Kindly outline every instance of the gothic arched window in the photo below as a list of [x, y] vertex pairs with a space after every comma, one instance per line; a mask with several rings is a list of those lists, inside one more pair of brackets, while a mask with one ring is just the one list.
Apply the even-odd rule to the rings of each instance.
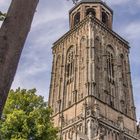
[[102, 22], [107, 25], [108, 23], [108, 15], [104, 12], [102, 12]]
[[111, 46], [108, 46], [107, 51], [107, 69], [108, 79], [110, 82], [114, 82], [114, 52]]
[[120, 54], [120, 59], [121, 73], [121, 77], [124, 85], [126, 86], [127, 84], [127, 76], [126, 75], [127, 69], [126, 64], [127, 66], [125, 56], [122, 54]]
[[128, 93], [127, 88], [127, 78], [126, 71], [127, 71], [126, 67], [126, 63], [125, 56], [122, 54], [120, 54], [120, 66], [121, 70], [120, 68], [121, 72], [121, 77], [122, 81], [121, 79], [122, 85], [121, 83], [122, 87], [123, 91], [122, 89], [121, 100], [121, 109], [123, 113], [127, 114], [128, 113], [127, 102], [127, 97], [128, 99], [127, 95], [127, 91]]
[[71, 46], [68, 51], [67, 54], [66, 67], [66, 74], [67, 78], [69, 78], [73, 76], [74, 72], [74, 53], [73, 46]]
[[94, 16], [96, 16], [96, 13], [94, 9], [92, 8], [88, 8], [86, 11], [86, 16], [90, 14]]
[[77, 99], [73, 99], [76, 97], [74, 93], [73, 95], [74, 89], [74, 71], [75, 57], [74, 46], [70, 46], [70, 47], [67, 52], [66, 57], [65, 71], [66, 75], [66, 85], [65, 104], [64, 106], [67, 107], [71, 106], [73, 102]]
[[76, 13], [76, 15], [74, 17], [74, 25], [78, 24], [80, 21], [80, 12]]
[[59, 106], [60, 108], [61, 102], [58, 100], [60, 100], [59, 97], [60, 88], [60, 84], [59, 80], [60, 82], [61, 72], [61, 56], [59, 55], [56, 59], [55, 75], [55, 84], [54, 82], [55, 86], [54, 99], [55, 104], [54, 113], [58, 112], [59, 110]]
[[99, 37], [97, 36], [95, 39], [95, 60], [96, 58], [95, 65], [96, 65], [95, 69], [96, 75], [95, 73], [96, 87], [96, 97], [100, 99], [102, 99], [103, 96], [102, 95], [100, 89], [101, 91], [100, 84], [100, 79], [102, 79], [102, 53], [101, 55], [102, 52], [101, 41]]
[[55, 85], [58, 86], [60, 77], [60, 75], [61, 71], [60, 73], [61, 67], [61, 58], [62, 57], [58, 56], [56, 62], [55, 76], [56, 82], [55, 80]]
[[112, 46], [109, 45], [107, 48], [107, 53], [106, 51], [107, 55], [107, 71], [108, 85], [108, 95], [109, 103], [113, 108], [115, 104], [114, 105], [115, 101], [115, 96], [116, 98], [115, 92], [116, 94], [115, 89], [115, 75], [114, 62], [115, 58], [113, 57], [115, 57], [114, 50], [112, 47]]
[[79, 87], [80, 87], [78, 91], [78, 100], [81, 100], [85, 95], [84, 96], [85, 91], [84, 93], [85, 85], [86, 80], [84, 74], [85, 76], [86, 61], [85, 57], [86, 58], [85, 54], [86, 55], [85, 51], [86, 53], [86, 49], [87, 41], [86, 37], [83, 36], [80, 41], [79, 52], [78, 57], [79, 61], [78, 59], [79, 64], [78, 65], [79, 69], [78, 67], [79, 71], [78, 73], [79, 81], [78, 79], [79, 83]]

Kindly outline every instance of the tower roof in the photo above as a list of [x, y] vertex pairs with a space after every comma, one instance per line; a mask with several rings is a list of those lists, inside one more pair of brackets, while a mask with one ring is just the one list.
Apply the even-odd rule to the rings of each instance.
[[82, 0], [76, 4], [69, 12], [70, 13], [77, 7], [81, 4], [86, 3], [99, 3], [103, 5], [111, 11], [112, 14], [113, 12], [113, 11], [106, 3], [101, 0]]

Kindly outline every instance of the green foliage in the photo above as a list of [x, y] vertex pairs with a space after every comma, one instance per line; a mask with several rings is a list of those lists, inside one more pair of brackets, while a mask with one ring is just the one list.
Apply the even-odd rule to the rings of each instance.
[[20, 88], [15, 91], [13, 90], [10, 91], [9, 96], [4, 109], [2, 118], [0, 122], [0, 135], [2, 140], [55, 140], [57, 139], [57, 135], [58, 129], [53, 127], [53, 122], [52, 124], [51, 117], [52, 111], [49, 107], [48, 109], [46, 102], [45, 103], [42, 96], [37, 96], [36, 93], [35, 95], [36, 91], [35, 89], [29, 90], [24, 90], [26, 89], [21, 90]]
[[3, 21], [6, 17], [6, 13], [2, 13], [0, 10], [0, 21]]

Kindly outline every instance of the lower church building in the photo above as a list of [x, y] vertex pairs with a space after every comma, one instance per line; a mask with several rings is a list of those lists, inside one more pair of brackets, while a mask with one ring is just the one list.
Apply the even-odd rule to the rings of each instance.
[[107, 4], [100, 0], [80, 0], [69, 12], [70, 30], [54, 43], [52, 50], [53, 50], [53, 59], [51, 81], [49, 99], [49, 105], [54, 111], [52, 116], [55, 126], [59, 127], [59, 134], [60, 140], [140, 140], [139, 133], [140, 130], [136, 120], [136, 109], [134, 103], [132, 87], [130, 67], [129, 56], [130, 47], [128, 42], [112, 30], [113, 15], [113, 11]]

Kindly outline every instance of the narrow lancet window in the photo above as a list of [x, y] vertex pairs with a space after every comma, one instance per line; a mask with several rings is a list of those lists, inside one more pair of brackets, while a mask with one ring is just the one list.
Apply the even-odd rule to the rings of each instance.
[[113, 50], [112, 46], [108, 46], [107, 49], [107, 72], [108, 86], [108, 94], [109, 104], [113, 107], [114, 107], [115, 99], [116, 95], [114, 94], [116, 93], [115, 90], [115, 76], [114, 61], [115, 60], [114, 56], [115, 58], [114, 53], [114, 48]]
[[80, 21], [80, 12], [78, 12], [74, 17], [74, 25], [78, 24]]
[[67, 55], [66, 69], [66, 72], [67, 78], [72, 77], [74, 72], [74, 54], [73, 47], [71, 47], [68, 52]]
[[106, 13], [104, 12], [102, 12], [102, 22], [107, 25], [108, 25], [108, 17]]

